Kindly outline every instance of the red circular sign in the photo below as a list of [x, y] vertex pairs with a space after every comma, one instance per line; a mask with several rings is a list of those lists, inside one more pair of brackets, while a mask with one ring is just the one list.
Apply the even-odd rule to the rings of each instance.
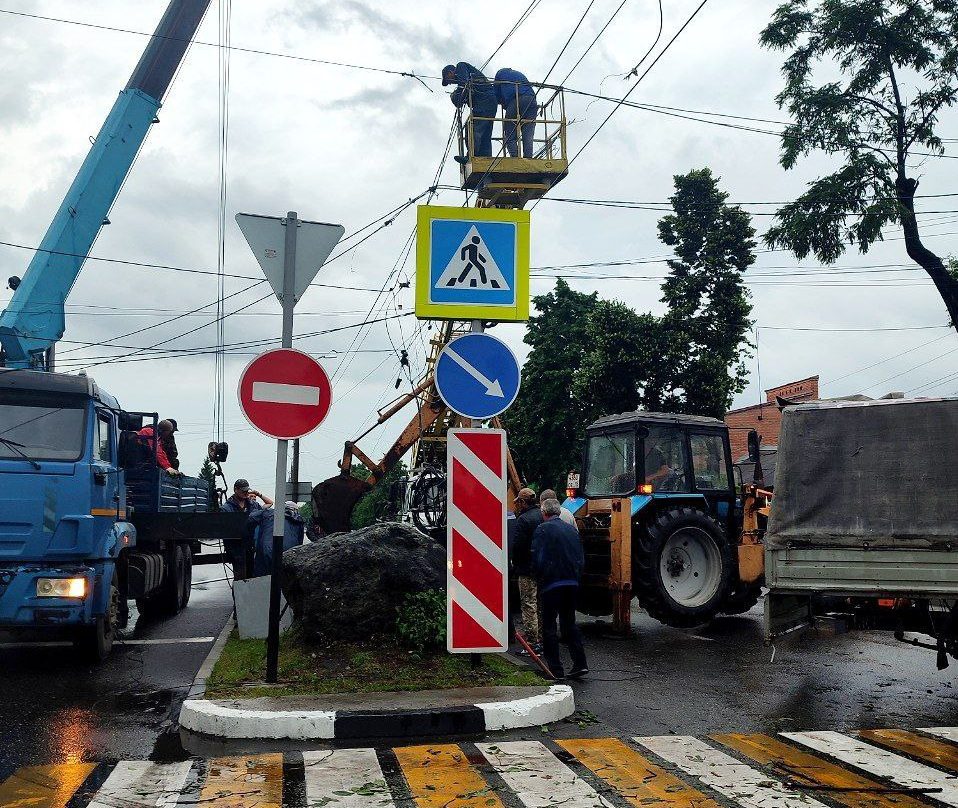
[[253, 359], [241, 374], [238, 391], [239, 401], [244, 414], [252, 426], [270, 437], [287, 440], [299, 438], [315, 430], [325, 418], [331, 405], [331, 385], [327, 375], [319, 363], [309, 355], [297, 350], [284, 348], [266, 352]]

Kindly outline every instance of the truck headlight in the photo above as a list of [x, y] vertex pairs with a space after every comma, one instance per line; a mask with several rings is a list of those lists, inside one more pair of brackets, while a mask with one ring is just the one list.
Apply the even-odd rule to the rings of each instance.
[[86, 578], [38, 578], [36, 584], [36, 593], [38, 597], [79, 598], [85, 597], [86, 591]]

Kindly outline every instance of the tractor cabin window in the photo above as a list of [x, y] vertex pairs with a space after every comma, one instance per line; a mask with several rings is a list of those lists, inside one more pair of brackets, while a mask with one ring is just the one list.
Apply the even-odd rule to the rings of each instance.
[[586, 496], [598, 496], [629, 495], [635, 491], [635, 437], [632, 431], [618, 433], [595, 435], [589, 439], [585, 491]]
[[645, 482], [651, 484], [654, 492], [673, 493], [684, 493], [690, 490], [686, 474], [687, 462], [684, 436], [683, 431], [672, 427], [662, 427], [654, 426], [648, 428], [648, 434], [644, 440], [644, 458]]
[[690, 442], [696, 488], [700, 490], [729, 490], [729, 482], [727, 472], [727, 464], [723, 439], [721, 435], [713, 434], [690, 435]]

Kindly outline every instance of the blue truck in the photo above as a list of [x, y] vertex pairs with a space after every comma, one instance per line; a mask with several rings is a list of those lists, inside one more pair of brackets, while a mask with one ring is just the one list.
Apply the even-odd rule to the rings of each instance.
[[[100, 661], [110, 653], [118, 629], [125, 627], [129, 618], [128, 600], [135, 600], [141, 615], [174, 615], [186, 606], [190, 597], [193, 564], [207, 538], [239, 538], [244, 531], [245, 515], [211, 510], [211, 491], [207, 480], [168, 474], [156, 465], [156, 443], [137, 434], [144, 425], [156, 427], [157, 414], [125, 412], [117, 400], [87, 376], [12, 369], [0, 372], [0, 630], [69, 637], [87, 656]], [[207, 555], [202, 561], [220, 562], [219, 555]]]
[[[65, 633], [96, 660], [105, 658], [129, 616], [127, 602], [135, 599], [141, 613], [176, 614], [189, 600], [192, 566], [205, 538], [229, 539], [234, 548], [243, 538], [245, 515], [216, 512], [205, 480], [169, 475], [157, 467], [155, 445], [135, 434], [145, 426], [157, 426], [157, 414], [128, 412], [89, 377], [55, 372], [55, 349], [65, 330], [65, 302], [156, 118], [164, 96], [209, 5], [209, 0], [171, 0], [127, 83], [111, 109], [23, 277], [9, 278], [14, 294], [0, 317], [0, 631]], [[200, 556], [211, 563], [226, 559], [225, 554]]]

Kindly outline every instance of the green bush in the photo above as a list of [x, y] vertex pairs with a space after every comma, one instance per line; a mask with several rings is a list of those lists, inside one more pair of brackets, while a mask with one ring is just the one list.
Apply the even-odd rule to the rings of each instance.
[[444, 649], [446, 644], [446, 593], [442, 590], [429, 590], [407, 595], [397, 611], [396, 629], [398, 638], [402, 645], [420, 657], [424, 657]]

